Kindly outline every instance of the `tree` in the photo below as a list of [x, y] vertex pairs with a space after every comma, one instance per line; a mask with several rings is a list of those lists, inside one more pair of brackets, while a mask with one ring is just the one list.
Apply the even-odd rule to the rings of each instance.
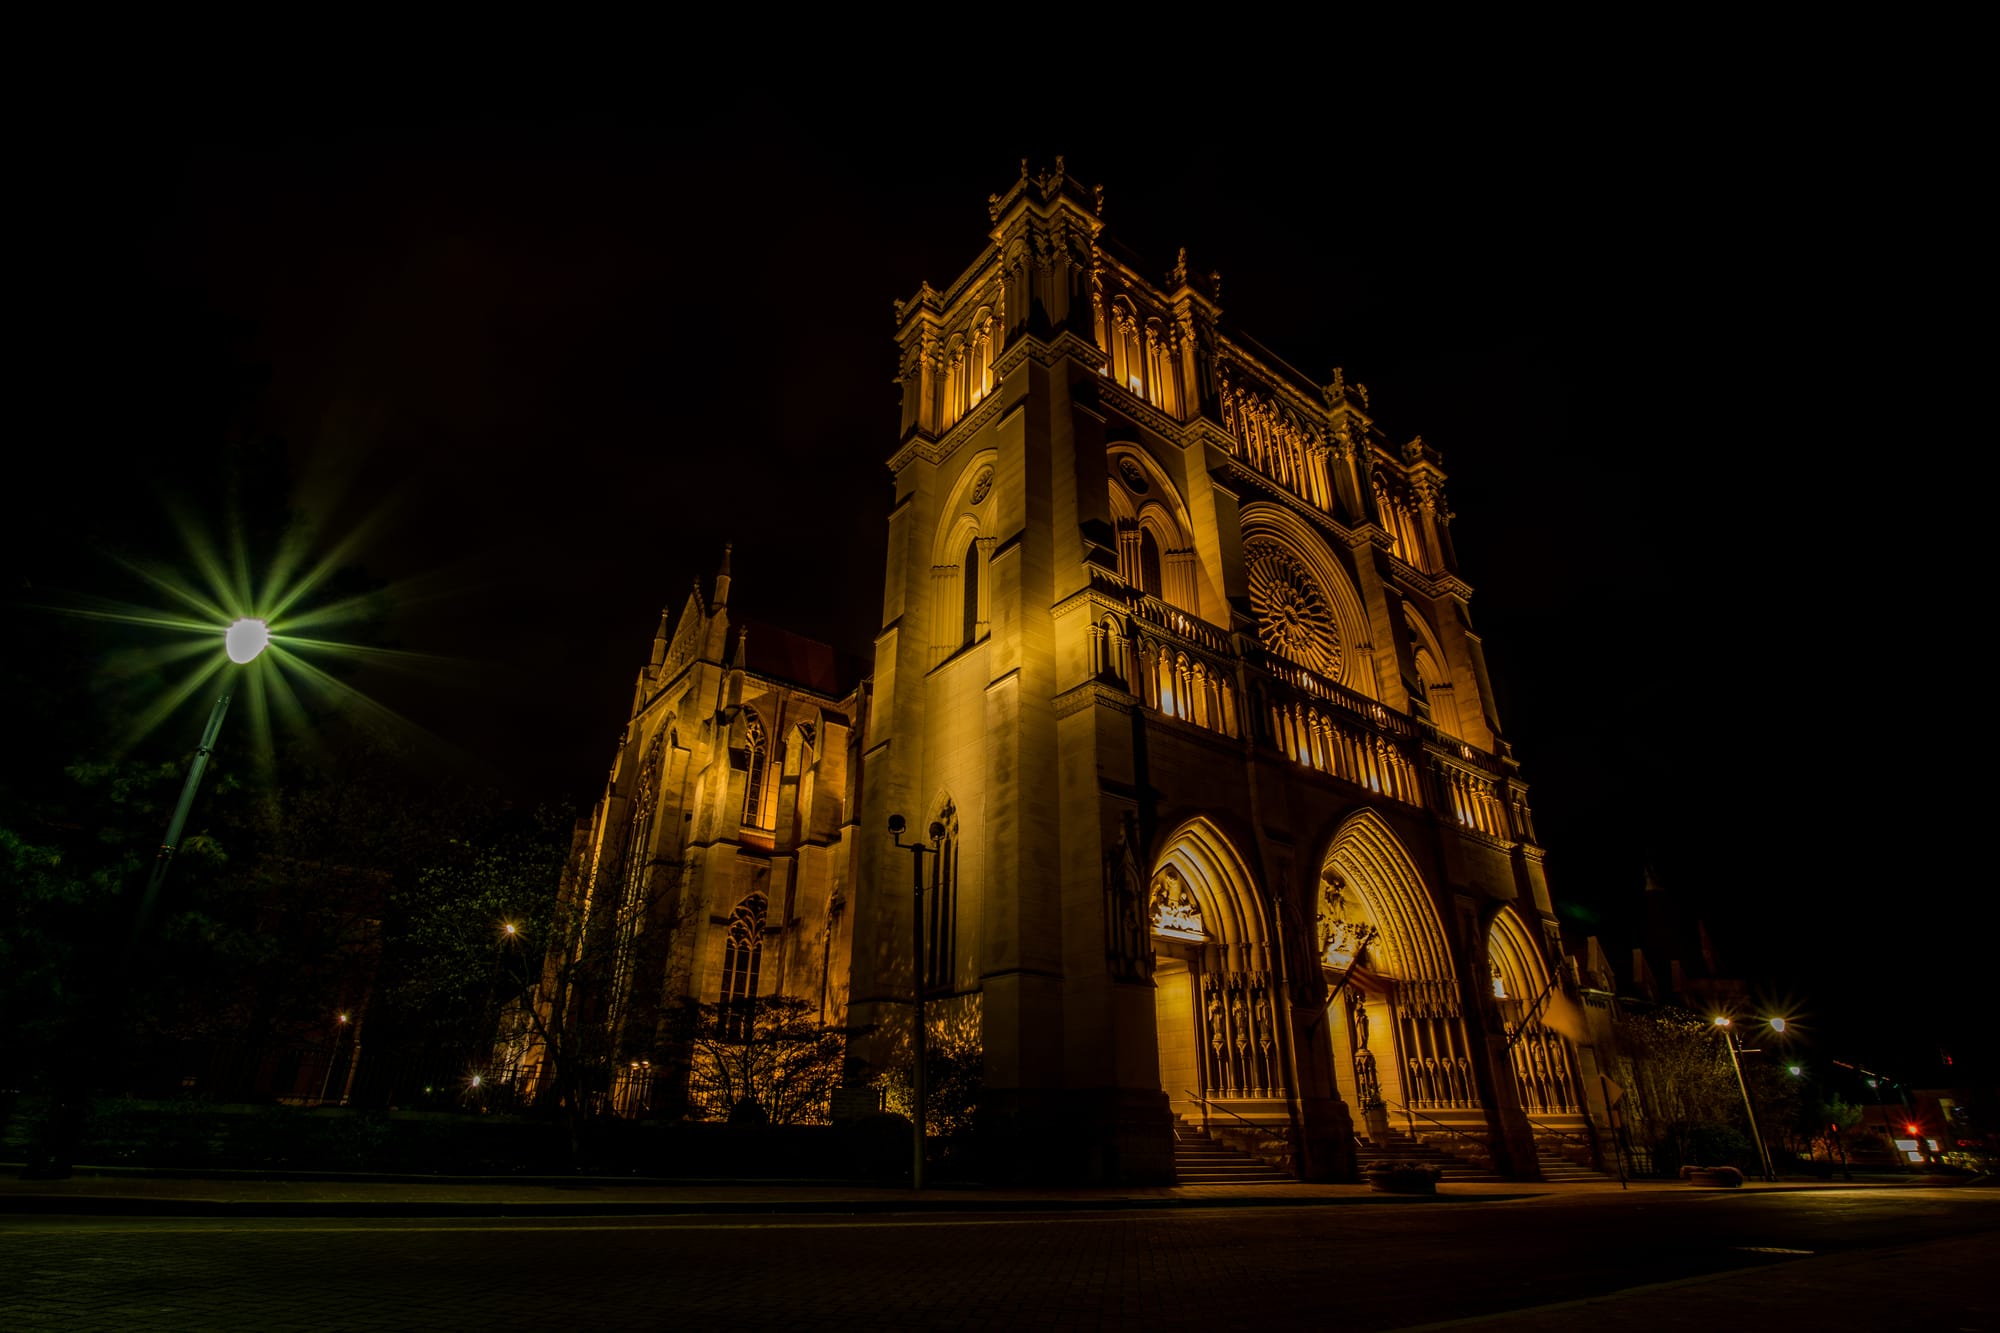
[[1671, 1170], [1684, 1163], [1714, 1162], [1725, 1156], [1741, 1156], [1750, 1142], [1733, 1128], [1734, 1108], [1740, 1101], [1729, 1059], [1712, 1023], [1684, 1010], [1663, 1008], [1652, 1011], [1622, 1014], [1615, 1028], [1626, 1066], [1622, 1080], [1628, 1091], [1627, 1115], [1652, 1149], [1656, 1170]]
[[768, 996], [718, 1003], [681, 1000], [674, 1022], [686, 1055], [691, 1109], [701, 1114], [720, 1114], [731, 1122], [779, 1125], [825, 1123], [833, 1090], [839, 1087], [845, 1048], [844, 1033], [820, 1026], [816, 1004], [800, 997]]
[[[527, 809], [499, 806], [471, 817], [431, 846], [431, 860], [392, 893], [385, 951], [386, 998], [398, 1030], [419, 1068], [462, 1070], [484, 1083], [504, 1014], [517, 1012], [542, 979], [544, 955], [565, 952], [576, 928], [559, 896], [571, 835], [568, 818], [553, 804]], [[567, 1043], [552, 1038], [552, 1049], [566, 1050]]]

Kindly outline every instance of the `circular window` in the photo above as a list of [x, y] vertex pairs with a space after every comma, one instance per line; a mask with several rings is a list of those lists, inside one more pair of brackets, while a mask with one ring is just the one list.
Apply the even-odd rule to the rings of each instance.
[[1306, 568], [1281, 546], [1260, 541], [1244, 547], [1249, 596], [1259, 624], [1259, 637], [1265, 648], [1336, 682], [1339, 678], [1342, 656], [1337, 626], [1326, 598]]

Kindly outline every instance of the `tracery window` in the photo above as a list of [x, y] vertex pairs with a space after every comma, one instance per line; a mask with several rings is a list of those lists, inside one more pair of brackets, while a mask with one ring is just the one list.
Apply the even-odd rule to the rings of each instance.
[[1246, 544], [1244, 552], [1248, 591], [1258, 622], [1260, 639], [1266, 649], [1336, 682], [1340, 681], [1342, 648], [1338, 626], [1331, 606], [1314, 576], [1288, 551], [1271, 540]]
[[725, 937], [720, 999], [724, 1010], [722, 1028], [725, 1040], [746, 1041], [753, 1035], [755, 1002], [758, 995], [761, 949], [767, 902], [762, 894], [752, 894], [740, 902], [730, 918]]

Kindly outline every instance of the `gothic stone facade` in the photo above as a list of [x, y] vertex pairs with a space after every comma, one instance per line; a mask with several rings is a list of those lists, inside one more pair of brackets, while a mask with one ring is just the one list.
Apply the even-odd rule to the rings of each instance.
[[[820, 1023], [837, 1027], [846, 1010], [844, 909], [852, 893], [852, 753], [859, 692], [836, 693], [832, 650], [779, 629], [732, 621], [727, 551], [708, 598], [696, 587], [670, 632], [663, 613], [601, 801], [577, 832], [558, 917], [579, 924], [556, 943], [535, 1000], [547, 1023], [590, 1031], [578, 1057], [610, 1068], [605, 1107], [619, 1113], [726, 1114], [728, 1106], [703, 1104], [674, 1029], [676, 1001], [788, 996], [816, 1006]], [[531, 1084], [552, 1075], [536, 1042], [518, 1028], [520, 1078]]]
[[[925, 987], [935, 1040], [975, 1043], [985, 1067], [979, 1136], [990, 1179], [1156, 1182], [1172, 1179], [1172, 1121], [1262, 1126], [1304, 1178], [1340, 1178], [1354, 1171], [1354, 1140], [1411, 1131], [1461, 1151], [1476, 1144], [1508, 1175], [1535, 1175], [1534, 1135], [1584, 1129], [1577, 1053], [1540, 1020], [1561, 968], [1554, 919], [1524, 787], [1501, 731], [1453, 551], [1439, 455], [1416, 438], [1398, 447], [1377, 428], [1362, 385], [1312, 382], [1224, 325], [1215, 275], [1146, 273], [1104, 231], [1101, 196], [1056, 165], [990, 199], [988, 244], [955, 282], [897, 304], [902, 410], [882, 612], [871, 682], [844, 701], [726, 670], [719, 646], [656, 653], [601, 821], [617, 827], [616, 801], [656, 799], [655, 828], [686, 824], [708, 927], [673, 984], [710, 997], [728, 992], [716, 935], [740, 903], [763, 899], [766, 931], [789, 931], [787, 963], [758, 984], [833, 995], [843, 987], [812, 969], [814, 931], [834, 937], [830, 905], [851, 896], [852, 945], [819, 951], [847, 984], [851, 1081], [866, 1082], [908, 1062], [913, 984]], [[798, 709], [813, 720], [811, 806], [774, 824], [742, 814], [744, 727], [753, 709], [774, 738]], [[919, 924], [908, 850], [886, 832], [896, 814], [914, 837], [943, 826]], [[913, 976], [913, 929], [926, 941], [923, 975]], [[670, 685], [699, 656], [695, 690]], [[850, 721], [861, 728], [851, 760], [839, 739]]]

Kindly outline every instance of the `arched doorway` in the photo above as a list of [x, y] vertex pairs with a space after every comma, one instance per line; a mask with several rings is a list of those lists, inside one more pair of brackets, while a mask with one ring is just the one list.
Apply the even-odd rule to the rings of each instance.
[[1333, 1043], [1337, 1086], [1374, 1138], [1384, 1135], [1392, 1122], [1402, 1129], [1485, 1135], [1485, 1126], [1450, 948], [1429, 893], [1406, 852], [1379, 818], [1365, 810], [1349, 819], [1336, 834], [1320, 872], [1316, 942], [1329, 989], [1328, 1029]]
[[1513, 1076], [1523, 1110], [1534, 1127], [1565, 1132], [1582, 1129], [1584, 1124], [1575, 1071], [1577, 1066], [1567, 1040], [1547, 1025], [1554, 987], [1542, 957], [1526, 928], [1512, 909], [1504, 907], [1494, 916], [1487, 935], [1492, 991], [1502, 1020]]
[[1154, 865], [1150, 883], [1150, 912], [1161, 1086], [1175, 1112], [1195, 1121], [1218, 1109], [1248, 1121], [1283, 1121], [1289, 1115], [1270, 948], [1249, 872], [1224, 835], [1209, 821], [1198, 817], [1182, 825], [1169, 838]]

